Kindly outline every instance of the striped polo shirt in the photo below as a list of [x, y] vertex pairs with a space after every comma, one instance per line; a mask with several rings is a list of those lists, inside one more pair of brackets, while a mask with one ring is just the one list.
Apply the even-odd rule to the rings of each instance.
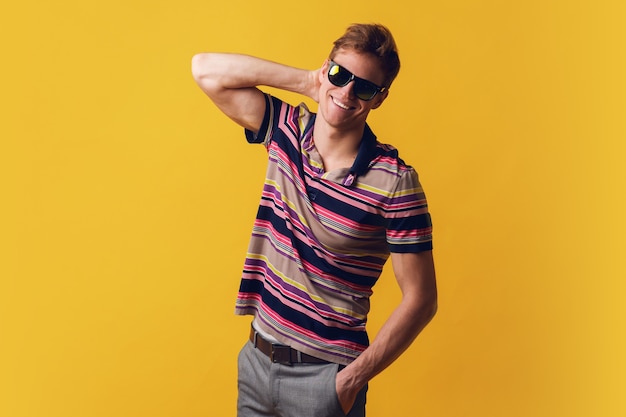
[[310, 355], [341, 364], [349, 364], [370, 344], [365, 328], [372, 290], [391, 252], [418, 252], [432, 249], [431, 222], [424, 193], [413, 168], [404, 164], [393, 147], [379, 143], [367, 125], [353, 167], [326, 172], [315, 146], [313, 127], [316, 115], [303, 104], [295, 107], [266, 94], [266, 113], [259, 132], [245, 131], [248, 142], [265, 144], [269, 158], [266, 177], [245, 263], [236, 305], [236, 315], [254, 315], [261, 330], [283, 343]]

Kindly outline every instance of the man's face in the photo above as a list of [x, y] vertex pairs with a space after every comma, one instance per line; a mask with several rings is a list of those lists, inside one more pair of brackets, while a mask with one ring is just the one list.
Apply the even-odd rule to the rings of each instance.
[[[379, 107], [387, 96], [387, 90], [378, 93], [369, 101], [360, 100], [354, 93], [354, 80], [342, 87], [335, 86], [328, 80], [329, 61], [327, 60], [324, 64], [319, 74], [320, 79], [319, 104], [319, 113], [330, 126], [341, 130], [362, 129], [370, 110]], [[363, 54], [352, 50], [340, 49], [333, 58], [334, 62], [358, 77], [371, 82], [379, 86], [383, 86], [384, 76], [377, 58], [370, 54]]]

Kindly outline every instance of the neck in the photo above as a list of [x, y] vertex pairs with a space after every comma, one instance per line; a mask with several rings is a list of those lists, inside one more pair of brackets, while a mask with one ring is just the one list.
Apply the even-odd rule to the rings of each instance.
[[359, 129], [353, 129], [344, 131], [332, 127], [323, 123], [319, 123], [317, 119], [314, 128], [314, 139], [316, 148], [322, 159], [326, 171], [330, 171], [334, 169], [351, 167], [358, 153], [365, 126], [364, 125]]

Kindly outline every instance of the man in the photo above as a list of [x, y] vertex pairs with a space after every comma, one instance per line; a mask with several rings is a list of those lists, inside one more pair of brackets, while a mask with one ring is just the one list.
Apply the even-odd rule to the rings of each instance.
[[[266, 180], [243, 271], [236, 312], [254, 316], [250, 339], [239, 355], [238, 417], [264, 416], [307, 417], [364, 416], [367, 382], [393, 362], [410, 344], [435, 314], [437, 297], [431, 244], [431, 223], [424, 194], [414, 169], [404, 164], [393, 147], [379, 143], [366, 122], [369, 112], [379, 107], [389, 95], [389, 88], [401, 67], [393, 37], [385, 26], [356, 24], [347, 29], [319, 70], [308, 71], [245, 55], [204, 53], [193, 56], [192, 71], [196, 82], [222, 112], [244, 128], [248, 142], [265, 144], [269, 157]], [[389, 255], [403, 297], [370, 345], [365, 328], [371, 291]], [[311, 113], [304, 104], [294, 107], [260, 91], [257, 86], [268, 86], [299, 93], [318, 102], [318, 114]]]

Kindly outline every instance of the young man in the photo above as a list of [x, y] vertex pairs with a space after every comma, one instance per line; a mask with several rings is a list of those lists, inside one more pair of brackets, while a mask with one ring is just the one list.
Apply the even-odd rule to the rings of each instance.
[[[246, 259], [235, 312], [254, 316], [250, 339], [239, 355], [239, 379], [238, 416], [328, 417], [365, 415], [365, 397], [368, 381], [392, 363], [407, 348], [435, 314], [437, 297], [432, 253], [431, 226], [426, 200], [414, 169], [403, 162], [393, 147], [379, 143], [365, 121], [370, 111], [379, 107], [389, 95], [389, 88], [401, 66], [391, 33], [382, 25], [352, 25], [336, 43], [320, 70], [308, 71], [244, 55], [207, 53], [194, 56], [191, 64], [195, 80], [218, 108], [242, 127], [249, 142], [265, 144], [269, 157], [266, 180]], [[389, 255], [403, 298], [370, 344], [365, 330], [370, 294]], [[260, 91], [257, 86], [268, 86], [299, 93], [318, 102], [318, 114], [311, 113], [303, 104], [294, 107]]]

